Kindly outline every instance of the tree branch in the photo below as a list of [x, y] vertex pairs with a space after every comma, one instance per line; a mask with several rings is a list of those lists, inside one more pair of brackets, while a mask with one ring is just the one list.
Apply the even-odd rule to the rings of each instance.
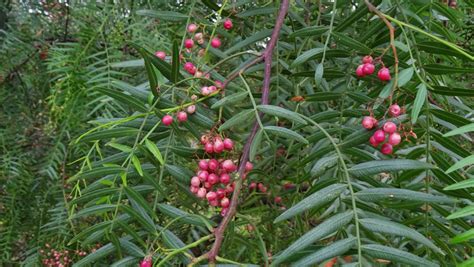
[[[219, 226], [214, 230], [215, 239], [214, 243], [208, 254], [209, 263], [214, 263], [218, 254], [224, 238], [225, 231], [228, 225], [232, 220], [236, 213], [240, 193], [242, 185], [242, 177], [245, 170], [245, 165], [249, 158], [249, 154], [251, 145], [259, 128], [258, 122], [255, 122], [251, 132], [244, 146], [242, 154], [239, 162], [238, 173], [238, 180], [233, 193], [230, 206], [228, 211], [225, 215]], [[289, 8], [289, 0], [282, 0], [279, 11], [271, 37], [262, 56], [255, 59], [241, 69], [240, 72], [257, 63], [264, 59], [265, 63], [261, 103], [264, 104], [268, 104], [269, 99], [273, 51], [276, 45], [282, 25]], [[224, 87], [233, 79], [238, 76], [239, 72], [235, 72], [224, 82]], [[260, 112], [257, 116], [263, 116]]]

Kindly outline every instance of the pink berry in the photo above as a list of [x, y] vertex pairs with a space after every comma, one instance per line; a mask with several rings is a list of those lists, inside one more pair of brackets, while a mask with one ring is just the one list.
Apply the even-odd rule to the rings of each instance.
[[178, 112], [177, 117], [178, 121], [181, 122], [185, 122], [187, 119], [187, 113], [183, 111], [179, 111], [181, 112]]
[[223, 141], [225, 150], [229, 150], [229, 151], [233, 149], [234, 144], [232, 140], [228, 138], [225, 138]]
[[163, 51], [157, 51], [156, 53], [155, 51], [155, 56], [163, 60], [165, 60], [166, 56], [166, 53]]
[[206, 189], [201, 187], [201, 189], [200, 187], [197, 193], [197, 197], [201, 198], [205, 198], [207, 191]]
[[224, 217], [227, 213], [228, 212], [228, 208], [224, 208], [221, 210], [221, 214], [220, 212], [221, 216], [223, 216]]
[[378, 73], [378, 78], [382, 81], [387, 81], [391, 80], [390, 72], [388, 68], [384, 67], [380, 69]]
[[389, 107], [389, 112], [392, 117], [398, 117], [401, 113], [401, 109], [399, 105], [398, 104], [394, 104]]
[[224, 196], [225, 198], [226, 192], [224, 189], [220, 188], [216, 190], [217, 197], [218, 199], [222, 199]]
[[263, 193], [265, 193], [267, 190], [267, 188], [261, 183], [260, 182], [257, 186], [259, 191]]
[[201, 33], [197, 33], [194, 35], [194, 39], [197, 41], [204, 39], [203, 38], [203, 34]]
[[388, 143], [392, 145], [392, 146], [396, 146], [396, 145], [400, 144], [401, 140], [401, 135], [397, 132], [393, 132], [395, 133], [390, 134], [388, 138]]
[[194, 33], [197, 29], [197, 25], [193, 23], [189, 24], [187, 27], [187, 31], [190, 33]]
[[186, 71], [187, 70], [194, 68], [194, 64], [191, 62], [186, 62], [183, 67]]
[[226, 173], [224, 173], [220, 175], [220, 182], [224, 184], [228, 184], [230, 181], [230, 175]]
[[373, 135], [374, 139], [374, 141], [378, 142], [379, 143], [384, 141], [385, 139], [385, 133], [384, 131], [379, 129], [380, 130], [375, 131]]
[[205, 145], [206, 144], [209, 142], [209, 137], [206, 135], [202, 135], [200, 138], [201, 143]]
[[224, 85], [223, 82], [222, 82], [218, 80], [217, 80], [214, 82], [216, 87], [220, 89], [222, 89]]
[[212, 173], [210, 174], [209, 174], [208, 178], [208, 182], [212, 185], [213, 185], [219, 182], [219, 176], [215, 175], [217, 174]]
[[194, 194], [196, 194], [198, 192], [199, 188], [200, 187], [190, 186], [190, 191]]
[[236, 170], [236, 168], [235, 164], [232, 162], [233, 161], [228, 159], [223, 162], [222, 163], [222, 167], [225, 171], [230, 172], [232, 172]]
[[395, 132], [397, 128], [396, 124], [390, 121], [386, 122], [383, 126], [383, 130], [387, 133], [390, 134]]
[[206, 196], [206, 197], [208, 201], [212, 201], [217, 199], [217, 195], [216, 192], [211, 191], [207, 193]]
[[221, 46], [221, 42], [219, 38], [215, 37], [217, 38], [213, 38], [211, 41], [211, 46], [214, 48], [219, 48]]
[[381, 150], [380, 150], [382, 154], [387, 155], [392, 154], [393, 150], [393, 148], [391, 144], [387, 143], [386, 143], [382, 145]]
[[253, 168], [253, 164], [251, 162], [247, 161], [245, 167], [245, 171], [250, 172]]
[[173, 117], [169, 115], [165, 115], [162, 119], [162, 123], [166, 126], [167, 126], [171, 125], [173, 121]]
[[224, 144], [221, 139], [217, 139], [216, 141], [215, 139], [214, 146], [214, 152], [216, 153], [220, 153], [224, 151]]
[[187, 107], [186, 111], [188, 114], [192, 114], [195, 113], [196, 109], [196, 106], [195, 105], [191, 105]]
[[225, 191], [225, 192], [229, 194], [233, 192], [234, 190], [234, 186], [233, 188], [232, 184], [230, 184], [226, 186]]
[[211, 94], [212, 93], [213, 93], [217, 91], [217, 87], [215, 86], [209, 86], [208, 88]]
[[251, 182], [253, 183], [250, 183], [249, 188], [248, 186], [249, 190], [253, 190], [256, 189], [257, 185], [255, 182]]
[[214, 153], [214, 148], [213, 143], [212, 143], [208, 142], [210, 143], [205, 144], [205, 149], [206, 153], [210, 153], [208, 154]]
[[284, 184], [283, 187], [285, 190], [293, 189], [295, 186], [295, 185], [289, 182], [288, 182]]
[[189, 49], [193, 47], [194, 45], [194, 41], [191, 39], [186, 39], [184, 42], [184, 46]]
[[364, 65], [359, 65], [356, 69], [356, 75], [359, 77], [364, 77], [365, 75], [363, 69]]
[[201, 94], [205, 96], [209, 95], [211, 93], [208, 87], [206, 86], [205, 86], [201, 88]]
[[362, 121], [362, 125], [365, 129], [369, 130], [373, 128], [374, 126], [374, 118], [369, 116], [365, 116], [367, 117], [364, 117]]
[[373, 63], [373, 59], [370, 55], [366, 55], [368, 56], [364, 56], [362, 59], [362, 61], [365, 65], [365, 63]]
[[213, 185], [209, 182], [205, 182], [204, 185], [204, 186], [206, 189], [210, 189], [212, 186]]
[[199, 177], [195, 176], [193, 176], [191, 180], [191, 185], [194, 187], [199, 187], [200, 183], [201, 182]]
[[375, 66], [371, 63], [365, 63], [363, 66], [363, 71], [365, 75], [369, 75], [373, 74], [375, 70]]
[[199, 179], [204, 182], [208, 180], [209, 173], [206, 171], [199, 171], [198, 174]]
[[226, 197], [224, 197], [221, 201], [220, 203], [221, 207], [226, 208], [228, 208], [230, 204], [230, 200]]
[[230, 19], [226, 19], [223, 24], [224, 29], [228, 30], [232, 29], [233, 25], [232, 21]]
[[374, 137], [375, 136], [371, 136], [369, 139], [369, 141], [373, 147], [377, 147], [379, 144], [380, 143], [376, 141]]
[[209, 162], [208, 166], [209, 170], [214, 171], [216, 171], [217, 170], [219, 166], [219, 162], [215, 159], [210, 159]]
[[199, 161], [198, 165], [200, 169], [205, 171], [206, 170], [208, 169], [209, 165], [208, 161], [203, 159]]
[[282, 199], [280, 196], [278, 196], [274, 198], [274, 202], [277, 203], [281, 203]]

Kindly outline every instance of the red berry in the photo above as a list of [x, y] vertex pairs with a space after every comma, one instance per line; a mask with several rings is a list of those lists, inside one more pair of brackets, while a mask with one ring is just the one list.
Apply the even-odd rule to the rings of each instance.
[[208, 166], [209, 170], [214, 171], [216, 171], [217, 170], [219, 166], [219, 162], [215, 159], [210, 159], [209, 162]]
[[220, 203], [221, 207], [226, 208], [228, 208], [230, 204], [230, 200], [226, 197], [224, 197], [221, 201]]
[[142, 261], [141, 260], [140, 267], [150, 267], [152, 266], [152, 262], [151, 258], [147, 257]]
[[362, 63], [373, 63], [373, 58], [369, 55], [365, 56], [362, 58]]
[[253, 168], [253, 164], [251, 162], [247, 161], [245, 167], [245, 171], [250, 172]]
[[390, 72], [388, 68], [384, 67], [380, 69], [378, 73], [378, 78], [382, 81], [387, 81], [391, 80]]
[[155, 56], [163, 60], [165, 60], [166, 56], [166, 53], [163, 51], [157, 51], [156, 53], [155, 51]]
[[211, 41], [211, 46], [214, 48], [219, 48], [221, 46], [221, 42], [219, 38], [215, 37], [217, 38], [213, 38]]
[[397, 132], [393, 132], [395, 133], [390, 134], [388, 138], [388, 143], [392, 145], [392, 146], [396, 146], [396, 145], [400, 144], [401, 140], [401, 137], [399, 133]]
[[204, 182], [208, 180], [209, 173], [206, 171], [199, 171], [198, 174], [199, 179]]
[[399, 105], [398, 104], [394, 104], [389, 107], [389, 112], [392, 117], [398, 117], [401, 113], [401, 109]]
[[203, 38], [203, 33], [197, 33], [194, 35], [194, 39], [197, 41], [204, 39]]
[[206, 144], [209, 142], [209, 137], [206, 135], [202, 135], [200, 139], [201, 143], [205, 145]]
[[213, 186], [212, 185], [211, 183], [207, 181], [207, 182], [204, 183], [204, 187], [207, 189], [209, 189]]
[[220, 216], [225, 216], [227, 214], [228, 210], [228, 208], [224, 208], [222, 209], [220, 214], [222, 215]]
[[274, 198], [274, 202], [277, 203], [281, 203], [282, 199], [280, 196], [278, 196]]
[[224, 189], [220, 188], [216, 190], [216, 192], [218, 199], [222, 199], [224, 196], [225, 198], [226, 192]]
[[256, 189], [257, 185], [255, 182], [251, 182], [253, 183], [250, 183], [249, 188], [248, 186], [249, 190], [253, 190]]
[[226, 19], [223, 24], [224, 29], [228, 30], [232, 29], [233, 25], [232, 21], [230, 19]]
[[216, 87], [220, 89], [222, 89], [224, 85], [223, 82], [222, 82], [218, 80], [217, 80], [214, 82]]
[[369, 141], [373, 147], [377, 147], [379, 144], [380, 143], [376, 141], [374, 137], [375, 136], [371, 136], [369, 139]]
[[206, 170], [208, 169], [209, 165], [208, 161], [203, 159], [204, 160], [200, 160], [198, 164], [198, 165], [200, 169], [205, 171]]
[[225, 149], [230, 151], [231, 150], [233, 149], [234, 144], [232, 140], [228, 138], [226, 138], [223, 140], [224, 146]]
[[390, 134], [395, 132], [397, 128], [396, 124], [390, 121], [386, 122], [383, 126], [383, 129], [385, 132]]
[[169, 115], [165, 115], [162, 119], [162, 123], [166, 126], [170, 126], [168, 125], [172, 124], [173, 120], [173, 117]]
[[205, 96], [209, 95], [211, 92], [207, 86], [205, 86], [201, 88], [201, 94]]
[[261, 183], [260, 182], [257, 186], [260, 192], [265, 193], [267, 190], [267, 188]]
[[190, 186], [190, 191], [195, 194], [198, 192], [199, 188], [200, 187]]
[[187, 27], [187, 31], [190, 33], [194, 33], [197, 29], [197, 25], [193, 23], [191, 25], [190, 23]]
[[212, 143], [208, 142], [210, 143], [205, 144], [205, 151], [210, 154], [214, 152], [214, 148], [213, 143]]
[[194, 45], [194, 41], [191, 39], [186, 39], [184, 42], [184, 46], [189, 49], [193, 47]]
[[367, 117], [364, 117], [362, 121], [362, 125], [365, 129], [369, 130], [373, 128], [374, 126], [374, 118], [369, 116], [365, 116]]
[[210, 174], [209, 174], [208, 178], [208, 182], [212, 185], [213, 185], [219, 182], [219, 176], [215, 175], [217, 174], [212, 173]]
[[188, 114], [192, 114], [195, 113], [196, 107], [195, 105], [192, 105], [188, 106], [186, 110]]
[[236, 166], [235, 165], [232, 161], [233, 160], [224, 160], [226, 161], [222, 162], [222, 167], [225, 171], [230, 172], [232, 172], [236, 170]]
[[206, 196], [206, 197], [208, 201], [212, 201], [217, 199], [217, 194], [215, 192], [211, 191], [207, 193]]
[[387, 143], [386, 143], [384, 144], [383, 144], [380, 151], [382, 152], [380, 153], [387, 155], [392, 154], [393, 150], [393, 148], [391, 144]]
[[217, 91], [217, 87], [215, 86], [209, 86], [208, 88], [211, 94], [212, 93], [213, 93]]
[[295, 186], [295, 185], [289, 182], [288, 182], [284, 184], [283, 187], [285, 190], [293, 189]]
[[194, 187], [198, 187], [200, 186], [200, 182], [201, 182], [199, 177], [195, 176], [193, 176], [191, 180], [191, 185]]
[[228, 184], [230, 181], [230, 175], [226, 173], [224, 173], [220, 175], [220, 182], [224, 184]]
[[185, 63], [183, 68], [186, 70], [190, 70], [188, 69], [194, 68], [194, 64], [191, 62], [187, 62]]
[[375, 131], [373, 135], [374, 139], [377, 143], [383, 142], [385, 139], [385, 133], [384, 131], [379, 129], [380, 130]]
[[187, 113], [183, 111], [179, 111], [181, 112], [178, 112], [177, 117], [178, 121], [181, 122], [185, 122], [187, 119]]
[[199, 188], [197, 193], [197, 197], [201, 198], [205, 198], [207, 191], [206, 189], [201, 187], [202, 188]]
[[356, 75], [359, 77], [364, 77], [365, 75], [363, 69], [364, 65], [359, 65], [356, 70]]
[[369, 75], [373, 74], [375, 70], [375, 66], [371, 63], [366, 63], [363, 65], [363, 69], [362, 69], [365, 75]]
[[216, 140], [215, 139], [214, 146], [214, 152], [216, 153], [220, 153], [224, 151], [224, 144], [220, 138]]

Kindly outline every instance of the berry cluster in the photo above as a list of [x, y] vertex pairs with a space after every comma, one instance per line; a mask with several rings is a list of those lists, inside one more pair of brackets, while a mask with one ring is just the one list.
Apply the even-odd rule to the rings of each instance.
[[[192, 114], [195, 112], [196, 108], [196, 106], [195, 105], [191, 105], [186, 108], [186, 111], [181, 110], [176, 113], [177, 120], [180, 122], [184, 122], [187, 121], [188, 117], [188, 114]], [[172, 115], [168, 114], [162, 118], [162, 123], [166, 126], [167, 126], [171, 125], [174, 119]]]
[[[71, 266], [74, 261], [77, 261], [77, 258], [84, 257], [89, 253], [84, 250], [80, 250], [70, 251], [66, 249], [62, 250], [58, 250], [53, 248], [52, 249], [50, 244], [46, 243], [45, 245], [45, 249], [40, 249], [39, 252], [41, 258], [42, 258], [41, 262], [43, 266], [52, 267], [64, 267]], [[91, 253], [95, 251], [102, 246], [100, 244], [96, 244], [96, 246], [90, 250]]]
[[153, 263], [152, 265], [152, 258], [149, 256], [148, 256], [144, 258], [140, 263], [139, 267], [152, 267]]
[[[226, 151], [232, 151], [234, 147], [234, 143], [231, 139], [227, 138], [222, 139], [221, 136], [210, 133], [202, 136], [201, 138], [201, 142], [207, 154], [215, 156], [208, 159], [201, 159], [198, 163], [198, 169], [195, 176], [191, 177], [190, 187], [190, 191], [200, 198], [207, 200], [212, 207], [222, 207], [221, 214], [223, 217], [227, 212], [230, 202], [228, 196], [234, 191], [235, 183], [231, 181], [232, 179], [231, 175], [237, 170], [237, 167], [232, 159], [227, 158], [218, 158], [220, 154]], [[253, 164], [247, 161], [245, 168], [245, 173], [243, 178], [245, 178], [246, 174], [253, 169]]]
[[[362, 64], [358, 66], [356, 70], [356, 74], [358, 77], [362, 77], [373, 74], [375, 71], [375, 67], [373, 58], [369, 55], [362, 57]], [[378, 78], [382, 81], [389, 81], [391, 80], [390, 71], [389, 69], [384, 66], [383, 67], [383, 63], [382, 63], [382, 67], [378, 72]]]
[[[376, 130], [369, 140], [372, 146], [377, 147], [381, 144], [380, 152], [386, 155], [392, 154], [394, 146], [400, 144], [402, 138], [399, 132], [397, 132], [397, 126], [394, 122], [390, 121], [386, 121], [380, 129]], [[362, 126], [366, 129], [370, 130], [378, 126], [378, 121], [372, 116], [365, 116], [362, 121]], [[391, 117], [398, 117], [401, 113], [401, 109], [398, 104], [394, 104], [389, 107], [389, 113]]]

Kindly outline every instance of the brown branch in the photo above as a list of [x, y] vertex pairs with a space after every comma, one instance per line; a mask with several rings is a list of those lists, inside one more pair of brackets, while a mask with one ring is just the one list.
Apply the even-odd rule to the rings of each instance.
[[390, 46], [392, 49], [395, 62], [394, 61], [395, 75], [395, 79], [392, 88], [392, 92], [393, 94], [393, 90], [397, 87], [398, 79], [398, 66], [399, 62], [396, 48], [395, 43], [395, 29], [391, 23], [385, 18], [384, 14], [380, 11], [373, 5], [368, 1], [370, 0], [365, 0], [365, 3], [370, 11], [376, 14], [379, 18], [383, 20], [389, 30], [390, 38]]
[[[224, 238], [225, 231], [228, 225], [232, 220], [236, 213], [240, 192], [242, 185], [242, 177], [245, 170], [245, 165], [249, 158], [249, 154], [251, 145], [259, 128], [258, 122], [255, 122], [250, 134], [243, 149], [242, 155], [239, 162], [238, 173], [238, 180], [233, 193], [230, 206], [228, 211], [219, 225], [214, 231], [215, 239], [214, 243], [211, 249], [208, 253], [208, 259], [210, 263], [214, 263], [218, 254]], [[233, 73], [225, 82], [224, 87], [241, 72], [247, 68], [263, 60], [265, 61], [264, 76], [261, 103], [264, 104], [268, 104], [269, 98], [273, 50], [277, 42], [281, 28], [289, 7], [289, 0], [282, 0], [279, 11], [271, 37], [262, 56], [255, 59], [245, 66], [238, 72]], [[262, 115], [260, 112], [258, 116]]]

